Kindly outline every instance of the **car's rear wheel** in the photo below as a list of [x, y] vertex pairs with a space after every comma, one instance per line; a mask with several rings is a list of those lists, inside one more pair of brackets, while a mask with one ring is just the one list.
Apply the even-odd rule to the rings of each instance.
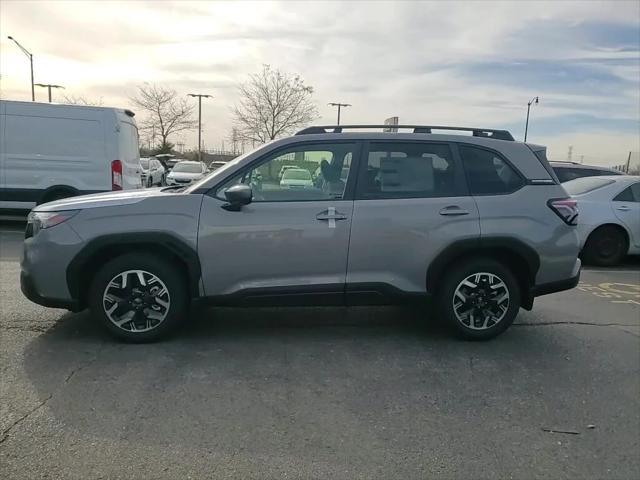
[[159, 339], [175, 329], [188, 315], [188, 296], [183, 275], [175, 266], [153, 255], [139, 254], [127, 254], [116, 258], [105, 264], [97, 273], [92, 283], [89, 298], [89, 306], [94, 316], [115, 336], [126, 341], [137, 342], [151, 342]]
[[612, 226], [603, 226], [591, 233], [588, 238], [583, 249], [583, 256], [586, 262], [598, 266], [611, 266], [619, 264], [623, 259], [626, 254], [628, 249], [627, 240], [624, 234], [619, 228]]
[[490, 339], [504, 332], [513, 322], [519, 310], [521, 296], [518, 282], [510, 270], [500, 263], [490, 258], [482, 258], [458, 263], [446, 274], [439, 290], [437, 300], [440, 313], [447, 322], [451, 326], [464, 338], [482, 340]]

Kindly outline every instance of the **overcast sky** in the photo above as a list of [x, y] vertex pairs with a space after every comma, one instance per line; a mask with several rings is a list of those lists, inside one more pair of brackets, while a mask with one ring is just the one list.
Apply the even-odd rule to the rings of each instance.
[[[236, 85], [265, 64], [302, 76], [312, 87], [322, 117], [318, 122], [335, 123], [335, 112], [326, 102], [339, 101], [354, 104], [343, 113], [343, 123], [376, 123], [397, 114], [401, 122], [508, 128], [518, 140], [523, 136], [527, 101], [538, 95], [541, 103], [532, 107], [528, 141], [549, 145], [549, 157], [565, 160], [569, 144], [573, 146], [574, 159], [597, 164], [622, 164], [630, 150], [640, 151], [640, 5], [639, 1], [497, 2], [254, 2], [81, 2], [5, 0], [0, 1], [0, 83], [2, 99], [30, 100], [29, 60], [6, 37], [11, 34], [35, 55], [35, 82], [65, 85], [65, 93], [102, 101], [105, 106], [130, 107], [129, 98], [139, 83], [154, 82], [176, 89], [180, 94], [205, 93], [216, 97], [203, 103], [203, 138], [207, 147], [219, 147], [232, 126], [230, 110], [237, 98]], [[195, 131], [173, 138], [195, 148]], [[46, 90], [37, 89], [37, 100], [46, 101]]]

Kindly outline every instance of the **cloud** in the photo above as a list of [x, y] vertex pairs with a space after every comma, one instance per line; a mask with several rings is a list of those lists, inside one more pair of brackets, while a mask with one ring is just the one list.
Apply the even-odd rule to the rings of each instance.
[[[396, 114], [405, 122], [441, 123], [513, 128], [516, 135], [523, 129], [527, 100], [537, 95], [542, 99], [532, 112], [531, 131], [537, 143], [552, 142], [559, 152], [559, 142], [571, 142], [578, 152], [581, 141], [595, 158], [635, 148], [633, 131], [640, 118], [640, 3], [632, 1], [608, 2], [589, 1], [521, 2], [170, 2], [21, 2], [3, 2], [0, 30], [16, 36], [35, 53], [37, 79], [65, 85], [71, 93], [103, 98], [105, 104], [125, 106], [137, 85], [147, 81], [170, 86], [182, 95], [194, 91], [215, 95], [203, 108], [206, 145], [218, 146], [230, 129], [230, 108], [237, 99], [236, 84], [265, 64], [301, 75], [312, 87], [324, 122], [334, 122], [335, 110], [325, 104], [330, 101], [344, 101], [354, 105], [342, 113], [345, 122], [375, 123]], [[2, 93], [5, 98], [28, 99], [28, 63], [15, 46], [2, 39], [0, 68]], [[599, 143], [587, 141], [583, 132], [598, 132]], [[195, 131], [184, 135], [186, 143], [195, 144]]]

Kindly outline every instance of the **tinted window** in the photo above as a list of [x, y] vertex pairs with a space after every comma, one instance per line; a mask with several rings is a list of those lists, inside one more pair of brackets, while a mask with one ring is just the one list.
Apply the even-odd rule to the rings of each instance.
[[590, 192], [615, 182], [614, 180], [599, 178], [601, 177], [583, 177], [567, 182], [564, 186], [565, 190], [571, 195], [578, 195]]
[[462, 144], [459, 148], [464, 165], [471, 193], [474, 194], [500, 194], [509, 193], [514, 191], [521, 187], [524, 183], [522, 179], [509, 164], [496, 153], [486, 150]]
[[217, 190], [216, 197], [224, 199], [224, 191], [231, 186], [240, 183], [250, 185], [253, 191], [253, 202], [324, 200], [343, 198], [350, 166], [350, 161], [355, 145], [344, 143], [326, 144], [296, 146], [270, 154], [249, 169], [244, 170], [227, 181]]
[[563, 183], [577, 178], [581, 178], [590, 175], [585, 173], [586, 170], [573, 168], [560, 167], [556, 167], [554, 170], [557, 176], [561, 183]]
[[410, 198], [455, 196], [460, 194], [456, 181], [455, 166], [449, 146], [442, 144], [412, 143], [371, 143], [366, 168], [366, 175], [359, 189], [362, 197], [367, 198]]
[[640, 202], [640, 183], [636, 183], [628, 187], [615, 197], [613, 201], [630, 202]]

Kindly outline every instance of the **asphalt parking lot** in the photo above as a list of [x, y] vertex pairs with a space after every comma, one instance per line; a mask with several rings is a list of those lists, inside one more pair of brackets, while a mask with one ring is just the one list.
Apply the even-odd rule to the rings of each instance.
[[128, 345], [115, 342], [90, 321], [87, 314], [41, 308], [22, 297], [18, 283], [22, 225], [0, 224], [0, 329], [1, 335], [0, 472], [4, 478], [441, 478], [585, 478], [640, 479], [640, 261], [612, 270], [584, 269], [579, 289], [537, 299], [533, 312], [521, 311], [515, 325], [500, 338], [484, 344], [455, 340], [436, 322], [424, 322], [422, 310], [396, 307], [357, 308], [201, 309], [176, 339], [152, 345]]

